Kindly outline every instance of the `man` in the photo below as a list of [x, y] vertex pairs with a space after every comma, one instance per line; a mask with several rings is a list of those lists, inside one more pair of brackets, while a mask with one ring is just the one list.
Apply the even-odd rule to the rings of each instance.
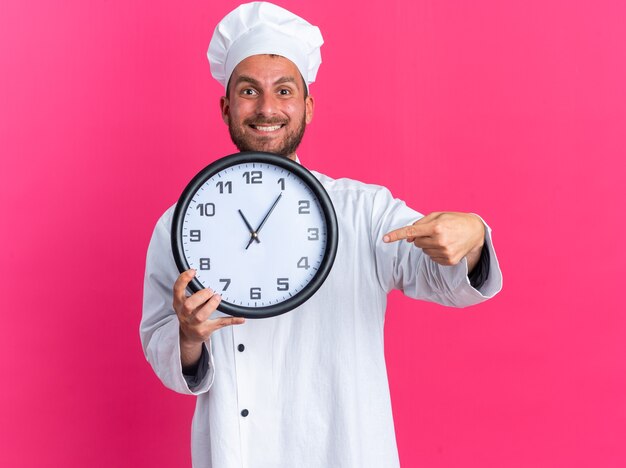
[[[195, 467], [333, 467], [384, 468], [398, 466], [398, 460], [384, 358], [383, 327], [387, 293], [395, 288], [409, 296], [453, 306], [473, 305], [495, 295], [501, 287], [501, 276], [487, 229], [478, 216], [462, 213], [433, 213], [423, 218], [383, 188], [346, 179], [335, 180], [314, 172], [329, 194], [338, 215], [339, 244], [335, 264], [325, 283], [311, 299], [290, 313], [267, 319], [246, 321], [216, 312], [221, 296], [207, 289], [188, 296], [185, 289], [195, 273], [191, 270], [178, 275], [169, 244], [173, 207], [158, 221], [148, 252], [141, 337], [147, 358], [165, 385], [177, 391], [198, 396], [192, 428], [192, 456]], [[314, 81], [321, 60], [318, 52], [323, 41], [318, 29], [286, 10], [267, 3], [242, 5], [224, 18], [216, 28], [208, 53], [213, 75], [227, 88], [220, 102], [222, 116], [238, 149], [274, 152], [298, 161], [295, 151], [314, 112], [315, 102], [307, 87]]]

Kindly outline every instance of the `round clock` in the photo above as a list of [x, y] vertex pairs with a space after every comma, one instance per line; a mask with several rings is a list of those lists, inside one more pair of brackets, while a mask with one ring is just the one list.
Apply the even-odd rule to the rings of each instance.
[[330, 199], [320, 182], [301, 165], [283, 156], [258, 152], [243, 152], [224, 157], [209, 165], [194, 177], [184, 190], [175, 208], [172, 227], [172, 249], [179, 272], [193, 267], [197, 273], [189, 285], [193, 293], [208, 287], [222, 295], [218, 310], [230, 315], [251, 318], [263, 318], [285, 313], [302, 304], [316, 292], [329, 274], [337, 252], [338, 234], [336, 215]]

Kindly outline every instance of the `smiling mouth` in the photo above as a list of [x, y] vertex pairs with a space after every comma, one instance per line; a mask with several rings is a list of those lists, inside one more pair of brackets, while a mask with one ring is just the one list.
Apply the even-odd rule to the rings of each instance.
[[278, 124], [276, 125], [249, 125], [254, 129], [263, 132], [271, 132], [276, 131], [283, 127], [285, 125], [283, 124]]

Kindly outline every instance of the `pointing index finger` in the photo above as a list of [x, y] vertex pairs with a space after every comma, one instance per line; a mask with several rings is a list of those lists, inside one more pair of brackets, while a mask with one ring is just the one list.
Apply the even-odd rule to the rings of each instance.
[[419, 221], [415, 224], [397, 229], [388, 233], [383, 236], [383, 241], [387, 243], [393, 242], [410, 238], [423, 237], [432, 235], [429, 229], [425, 224], [420, 224]]

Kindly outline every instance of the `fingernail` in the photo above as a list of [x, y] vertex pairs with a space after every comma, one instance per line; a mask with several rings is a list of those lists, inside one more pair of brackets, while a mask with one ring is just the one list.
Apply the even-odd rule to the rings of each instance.
[[389, 242], [390, 241], [390, 237], [387, 235], [386, 234], [383, 238], [384, 243], [385, 242]]

